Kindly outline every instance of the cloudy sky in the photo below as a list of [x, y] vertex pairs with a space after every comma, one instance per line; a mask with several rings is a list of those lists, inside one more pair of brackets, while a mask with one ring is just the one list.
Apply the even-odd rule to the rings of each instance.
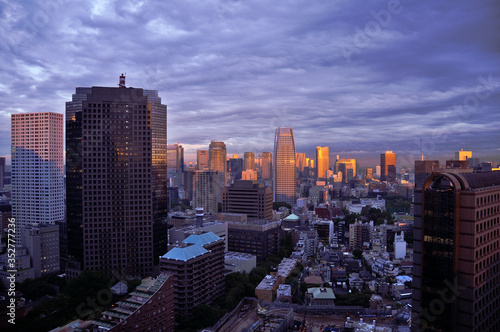
[[294, 129], [296, 150], [313, 157], [316, 145], [329, 145], [331, 154], [359, 158], [361, 166], [376, 165], [381, 151], [394, 150], [401, 164], [408, 164], [419, 157], [421, 141], [426, 156], [443, 160], [452, 157], [453, 152], [466, 147], [485, 160], [500, 161], [500, 4], [496, 1], [455, 1], [451, 2], [417, 1], [333, 1], [295, 0], [278, 2], [241, 0], [173, 1], [71, 1], [67, 0], [17, 1], [0, 0], [0, 155], [10, 156], [10, 113], [50, 111], [64, 113], [66, 104], [77, 86], [117, 86], [120, 73], [127, 72], [127, 85], [158, 90], [164, 104], [168, 105], [168, 143], [180, 142], [185, 148], [187, 160], [192, 161], [196, 149], [207, 148], [211, 139], [226, 141], [228, 153], [272, 151], [275, 127], [288, 126]]

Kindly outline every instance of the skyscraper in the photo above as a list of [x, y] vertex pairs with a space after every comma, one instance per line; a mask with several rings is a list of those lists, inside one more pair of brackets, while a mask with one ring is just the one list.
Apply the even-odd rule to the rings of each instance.
[[355, 159], [337, 159], [336, 162], [336, 173], [341, 172], [342, 174], [342, 182], [346, 183], [350, 180], [354, 179], [356, 177], [357, 171], [357, 160]]
[[21, 229], [32, 223], [52, 224], [64, 221], [64, 199], [65, 195], [64, 180], [63, 115], [58, 113], [46, 112], [39, 113], [28, 113], [12, 114], [11, 119], [12, 193], [12, 217], [16, 218], [17, 229], [17, 243], [20, 244]]
[[329, 147], [327, 146], [323, 147], [317, 146], [316, 149], [316, 162], [317, 174], [317, 178], [326, 178], [327, 176], [326, 174], [329, 168]]
[[300, 172], [302, 172], [304, 171], [304, 167], [306, 167], [306, 160], [305, 153], [296, 153], [296, 166]]
[[203, 207], [205, 212], [214, 214], [218, 212], [218, 202], [219, 192], [221, 188], [219, 183], [221, 179], [219, 171], [205, 170], [199, 170], [193, 172], [193, 208], [199, 208]]
[[380, 180], [383, 181], [392, 182], [396, 182], [396, 154], [391, 151], [386, 151], [386, 152], [380, 155], [381, 163], [381, 176]]
[[413, 305], [414, 315], [412, 322], [415, 331], [431, 330], [436, 331], [500, 331], [500, 309], [498, 305], [500, 290], [500, 247], [498, 237], [500, 230], [500, 171], [479, 173], [434, 173], [426, 179], [421, 187], [415, 187]]
[[284, 128], [280, 127], [276, 129], [274, 145], [274, 160], [273, 165], [274, 169], [273, 192], [274, 202], [285, 202], [291, 205], [295, 205], [296, 195], [296, 174], [295, 147], [293, 129], [286, 127]]
[[244, 170], [247, 171], [251, 170], [255, 170], [255, 153], [253, 152], [245, 152], [244, 155]]
[[470, 158], [472, 158], [472, 151], [465, 151], [462, 149], [459, 151], [455, 152], [455, 160], [464, 161]]
[[263, 152], [262, 155], [262, 178], [265, 180], [270, 180], [272, 177], [272, 153], [270, 152]]
[[226, 146], [224, 142], [219, 142], [212, 140], [209, 146], [209, 169], [213, 171], [218, 171], [222, 176], [224, 180], [223, 185], [224, 186], [226, 182], [226, 163], [227, 155]]
[[209, 167], [209, 155], [208, 150], [197, 150], [197, 169], [200, 170], [208, 169]]
[[4, 185], [4, 181], [5, 165], [5, 157], [0, 157], [0, 189], [3, 189]]
[[72, 100], [66, 104], [66, 128], [67, 206], [68, 259], [72, 262], [71, 269], [101, 271], [109, 275], [116, 272], [132, 276], [151, 275], [154, 261], [167, 250], [167, 230], [166, 218], [168, 205], [166, 167], [167, 160], [166, 139], [166, 105], [162, 105], [156, 91], [133, 88], [125, 88], [124, 77], [121, 77], [120, 88], [101, 87], [77, 88]]
[[184, 170], [184, 151], [183, 146], [178, 143], [174, 143], [176, 144], [171, 144], [167, 145], [167, 170], [170, 174], [176, 172], [181, 174]]

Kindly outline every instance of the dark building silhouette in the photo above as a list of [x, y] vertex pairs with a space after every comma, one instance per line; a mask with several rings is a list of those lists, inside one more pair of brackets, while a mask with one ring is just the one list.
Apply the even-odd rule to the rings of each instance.
[[119, 88], [103, 87], [77, 88], [72, 100], [66, 104], [66, 168], [68, 260], [72, 263], [69, 268], [74, 271], [89, 270], [100, 271], [110, 275], [116, 272], [132, 276], [152, 275], [153, 263], [157, 264], [158, 257], [167, 251], [167, 223], [168, 199], [167, 194], [166, 105], [162, 105], [157, 91], [124, 87], [124, 76]]
[[499, 304], [500, 286], [500, 172], [485, 172], [483, 173], [441, 173], [433, 174], [424, 181], [422, 188], [416, 187], [415, 195], [413, 304], [414, 315], [412, 322], [414, 331], [500, 331], [500, 308]]
[[228, 222], [228, 250], [232, 251], [248, 253], [256, 256], [259, 261], [264, 259], [269, 256], [278, 253], [284, 233], [280, 228], [277, 222], [270, 222], [260, 221], [258, 222], [247, 222], [243, 223], [235, 222]]
[[430, 175], [435, 172], [438, 172], [440, 169], [439, 161], [437, 160], [416, 160], [414, 165], [415, 167], [415, 188], [421, 188], [426, 178]]
[[265, 219], [270, 220], [273, 216], [272, 209], [273, 211], [272, 189], [259, 184], [255, 181], [245, 180], [236, 180], [231, 186], [223, 188], [222, 192], [223, 196], [222, 213], [231, 213], [246, 214], [248, 218], [255, 219]]

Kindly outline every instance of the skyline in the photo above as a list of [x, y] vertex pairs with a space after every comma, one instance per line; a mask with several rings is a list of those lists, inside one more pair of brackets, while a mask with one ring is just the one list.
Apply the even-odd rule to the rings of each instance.
[[6, 3], [0, 13], [2, 20], [0, 50], [3, 60], [0, 66], [0, 113], [4, 121], [0, 121], [0, 155], [10, 159], [10, 114], [22, 112], [64, 112], [65, 104], [76, 87], [117, 86], [119, 73], [127, 72], [126, 86], [158, 90], [163, 102], [168, 106], [168, 144], [179, 142], [185, 148], [186, 162], [196, 161], [196, 149], [208, 149], [211, 140], [224, 141], [229, 155], [235, 153], [272, 151], [274, 130], [278, 127], [290, 127], [294, 129], [297, 152], [305, 152], [309, 158], [314, 156], [316, 146], [329, 146], [331, 155], [358, 159], [361, 165], [376, 164], [380, 154], [388, 150], [394, 151], [400, 160], [410, 165], [420, 156], [420, 139], [428, 159], [452, 159], [455, 151], [468, 148], [474, 156], [500, 162], [499, 131], [500, 72], [498, 64], [499, 7], [492, 1], [480, 4], [465, 2], [421, 4], [407, 1], [363, 2], [362, 8], [351, 2], [326, 3], [299, 1], [281, 6], [277, 3], [270, 7], [262, 1], [247, 3], [236, 1], [203, 3], [185, 2], [162, 3], [129, 1], [119, 4], [103, 1], [72, 3], [54, 0], [45, 2]]

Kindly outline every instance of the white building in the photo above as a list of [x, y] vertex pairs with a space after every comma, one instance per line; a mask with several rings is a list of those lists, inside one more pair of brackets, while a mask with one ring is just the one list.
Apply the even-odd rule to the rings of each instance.
[[406, 255], [406, 247], [407, 245], [405, 240], [404, 239], [404, 233], [402, 230], [401, 235], [395, 235], [394, 246], [394, 251], [395, 259], [404, 259]]
[[249, 253], [231, 252], [225, 252], [225, 268], [229, 273], [236, 272], [246, 272], [248, 275], [256, 266], [257, 260], [255, 255], [247, 254]]
[[21, 241], [24, 247], [26, 247], [28, 253], [31, 258], [31, 265], [34, 269], [35, 277], [36, 278], [46, 275], [58, 273], [60, 270], [60, 266], [59, 225], [42, 225], [31, 225], [21, 230]]
[[[14, 267], [10, 266], [9, 261], [7, 254], [0, 256], [0, 278], [5, 286], [9, 288], [10, 281], [7, 278], [13, 275], [15, 276], [15, 282], [21, 283], [27, 279], [35, 279], [35, 272], [31, 265], [31, 261], [26, 248], [21, 246], [16, 246], [15, 253], [15, 263]], [[15, 272], [8, 272], [10, 271], [17, 271]]]
[[[12, 189], [12, 217], [16, 219], [17, 233], [21, 234], [20, 229], [31, 223], [46, 224], [53, 224], [64, 220], [64, 204], [65, 196], [64, 173], [64, 155], [63, 114], [48, 112], [40, 112], [36, 113], [27, 113], [11, 114]], [[20, 236], [17, 236], [17, 243], [20, 244]]]

